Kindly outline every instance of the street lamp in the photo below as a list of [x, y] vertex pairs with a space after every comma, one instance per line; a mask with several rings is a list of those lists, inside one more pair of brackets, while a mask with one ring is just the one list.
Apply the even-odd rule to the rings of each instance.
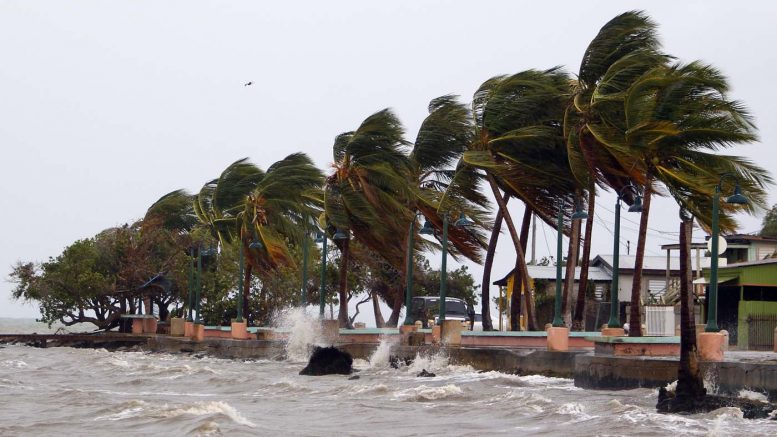
[[[556, 287], [554, 311], [554, 318], [552, 324], [553, 327], [563, 327], [564, 324], [561, 318], [562, 280], [562, 268], [561, 264], [562, 254], [563, 224], [563, 213], [565, 204], [563, 199], [558, 201], [557, 234], [558, 234], [557, 241], [556, 278]], [[570, 218], [573, 220], [588, 219], [588, 214], [580, 209], [580, 204], [575, 204], [576, 209]]]
[[188, 309], [188, 313], [187, 322], [193, 322], [193, 311], [194, 289], [194, 268], [193, 264], [194, 260], [194, 249], [192, 246], [189, 251], [190, 257], [188, 261], [189, 266], [188, 285], [188, 303], [187, 307]]
[[[442, 241], [442, 255], [440, 271], [440, 298], [438, 324], [441, 325], [445, 320], [447, 289], [447, 257], [448, 235], [448, 212], [442, 214], [443, 216]], [[472, 227], [475, 223], [467, 219], [462, 212], [454, 224], [454, 226], [462, 228]], [[425, 224], [420, 233], [427, 234], [435, 232], [430, 225]]]
[[327, 239], [325, 232], [318, 232], [315, 242], [318, 243], [322, 243], [322, 247], [321, 270], [320, 275], [319, 298], [319, 317], [323, 320], [325, 310], [326, 280], [326, 268], [327, 246]]
[[[407, 252], [406, 281], [405, 304], [406, 311], [405, 318], [403, 325], [413, 325], [414, 323], [411, 312], [412, 299], [413, 293], [412, 289], [413, 273], [414, 260], [413, 259], [415, 223], [415, 218], [424, 216], [420, 213], [417, 213], [415, 217], [411, 221], [409, 225]], [[434, 229], [430, 222], [427, 219], [419, 233], [425, 235], [434, 235]]]
[[619, 287], [619, 249], [620, 241], [619, 237], [620, 227], [620, 216], [621, 202], [627, 189], [632, 191], [635, 196], [634, 203], [629, 207], [628, 212], [642, 212], [642, 200], [641, 196], [637, 190], [632, 184], [628, 184], [620, 189], [617, 194], [617, 198], [615, 207], [614, 240], [612, 275], [610, 294], [610, 318], [607, 324], [608, 328], [620, 328], [619, 303], [618, 291]]
[[238, 286], [237, 307], [237, 315], [235, 321], [238, 323], [242, 323], [243, 319], [243, 286], [244, 264], [244, 256], [242, 244], [238, 244], [239, 258]]
[[202, 248], [198, 246], [197, 257], [197, 271], [195, 289], [196, 296], [195, 297], [196, 311], [196, 315], [195, 324], [202, 324], [200, 313], [201, 313], [201, 285], [202, 267]]
[[748, 199], [742, 194], [738, 179], [736, 175], [729, 173], [725, 173], [721, 175], [719, 183], [715, 187], [713, 198], [712, 213], [712, 220], [710, 280], [708, 307], [708, 320], [705, 329], [706, 332], [719, 332], [720, 330], [717, 324], [718, 272], [719, 240], [719, 201], [722, 189], [723, 180], [727, 177], [735, 180], [735, 185], [734, 194], [726, 199], [726, 203], [743, 205], [748, 203]]
[[307, 304], [307, 276], [308, 254], [308, 234], [307, 229], [303, 235], [303, 256], [302, 279], [300, 299], [300, 306], [304, 308]]

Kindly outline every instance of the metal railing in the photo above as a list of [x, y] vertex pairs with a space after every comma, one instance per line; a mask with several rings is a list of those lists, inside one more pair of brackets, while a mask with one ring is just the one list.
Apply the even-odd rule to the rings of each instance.
[[748, 316], [747, 320], [748, 326], [748, 350], [773, 350], [774, 346], [774, 333], [777, 326], [777, 314], [754, 314]]

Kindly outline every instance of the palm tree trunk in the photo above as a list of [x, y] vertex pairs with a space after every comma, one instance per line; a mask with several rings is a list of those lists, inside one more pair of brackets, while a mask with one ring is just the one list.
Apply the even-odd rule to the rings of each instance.
[[580, 240], [580, 220], [572, 220], [571, 229], [570, 241], [568, 249], [566, 269], [562, 300], [562, 316], [566, 327], [571, 327], [571, 310], [574, 284], [575, 280], [575, 272]]
[[585, 233], [583, 244], [583, 248], [580, 277], [579, 282], [579, 290], [576, 303], [574, 319], [572, 327], [574, 331], [585, 331], [585, 310], [586, 294], [588, 287], [588, 277], [590, 262], [591, 239], [594, 220], [595, 208], [595, 197], [593, 189], [589, 191], [588, 208], [588, 218], [586, 222]]
[[372, 295], [372, 300], [373, 310], [377, 328], [382, 328], [386, 326], [386, 324], [380, 309], [379, 301], [379, 297], [377, 293], [373, 292]]
[[339, 311], [338, 320], [340, 328], [345, 328], [349, 325], [348, 308], [348, 295], [347, 272], [349, 261], [349, 240], [344, 240], [341, 255], [341, 264], [339, 274], [339, 288], [338, 292], [339, 298]]
[[642, 280], [643, 260], [645, 252], [646, 237], [652, 192], [652, 176], [648, 173], [646, 180], [643, 198], [643, 207], [640, 219], [640, 223], [637, 248], [635, 255], [635, 264], [633, 276], [633, 282], [630, 305], [629, 332], [630, 337], [642, 337], [641, 318], [641, 298]]
[[404, 304], [403, 294], [405, 294], [400, 291], [404, 291], [401, 286], [395, 288], [394, 293], [395, 297], [392, 306], [392, 311], [389, 319], [386, 323], [387, 327], [396, 328], [399, 324], [399, 316], [402, 308]]
[[249, 305], [250, 295], [249, 297], [250, 290], [252, 270], [252, 263], [246, 263], [243, 281], [243, 311], [247, 326], [251, 326], [251, 321], [256, 319], [251, 317], [251, 313]]
[[696, 341], [695, 321], [692, 312], [693, 305], [692, 286], [691, 239], [693, 224], [693, 219], [684, 217], [680, 227], [680, 298], [681, 328], [681, 350], [678, 371], [678, 382], [676, 390], [676, 402], [693, 404], [702, 400], [706, 394], [702, 377], [700, 372]]
[[[520, 317], [523, 308], [521, 297], [523, 291], [528, 294], [528, 287], [521, 287], [521, 284], [529, 281], [522, 281], [523, 272], [520, 268], [519, 262], [516, 258], [516, 265], [514, 269], [514, 279], [511, 294], [510, 310], [511, 330], [516, 331], [520, 330]], [[531, 209], [527, 206], [524, 213], [520, 235], [521, 246], [525, 254], [532, 213]], [[526, 314], [526, 319], [528, 322], [528, 314]], [[526, 311], [530, 311], [527, 305]], [[526, 299], [522, 300], [525, 304]]]
[[[496, 215], [484, 263], [483, 279], [481, 288], [482, 292], [481, 312], [482, 318], [482, 322], [484, 331], [494, 331], [490, 314], [490, 296], [491, 274], [495, 252], [502, 225], [503, 217], [502, 210], [499, 209]], [[506, 205], [510, 198], [508, 194], [504, 194], [503, 200]]]
[[[498, 185], [493, 175], [487, 173], [487, 180], [500, 209], [502, 211], [504, 220], [507, 225], [511, 238], [513, 242], [517, 257], [516, 261], [522, 273], [522, 281], [524, 285], [524, 289], [529, 290], [528, 280], [529, 276], [525, 261], [525, 257], [521, 242], [509, 212], [500, 192]], [[528, 330], [537, 330], [537, 324], [532, 311], [529, 316], [528, 325]], [[527, 298], [531, 299], [531, 293], [527, 293]]]

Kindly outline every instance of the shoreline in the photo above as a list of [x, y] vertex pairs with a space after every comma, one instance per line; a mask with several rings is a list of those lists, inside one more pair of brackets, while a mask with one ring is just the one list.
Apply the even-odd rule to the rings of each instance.
[[[406, 361], [422, 356], [445, 354], [451, 364], [469, 366], [478, 371], [492, 371], [520, 375], [537, 375], [573, 379], [576, 387], [593, 390], [625, 390], [639, 388], [661, 388], [677, 379], [678, 357], [631, 357], [595, 355], [593, 350], [578, 350], [566, 352], [555, 352], [534, 348], [511, 348], [499, 346], [483, 347], [461, 346], [455, 347], [435, 345], [411, 346], [391, 344], [391, 355]], [[51, 334], [0, 334], [0, 344], [21, 344], [36, 347], [104, 348], [111, 351], [145, 351], [155, 353], [198, 354], [227, 359], [259, 359], [282, 360], [286, 355], [286, 342], [281, 340], [238, 340], [208, 337], [201, 341], [164, 335], [86, 334], [55, 335]], [[701, 369], [716, 394], [737, 395], [743, 390], [764, 393], [770, 402], [777, 402], [777, 361], [768, 354], [727, 352], [727, 360], [720, 362], [701, 362]], [[368, 360], [381, 344], [372, 342], [337, 341], [333, 345], [351, 354], [354, 358]]]

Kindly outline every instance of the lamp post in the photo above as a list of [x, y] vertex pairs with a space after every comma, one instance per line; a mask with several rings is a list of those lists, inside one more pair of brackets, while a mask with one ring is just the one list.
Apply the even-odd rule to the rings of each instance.
[[642, 212], [642, 205], [641, 196], [633, 185], [630, 184], [623, 187], [618, 191], [615, 209], [614, 236], [613, 262], [612, 269], [612, 277], [610, 293], [610, 318], [607, 324], [608, 328], [620, 328], [619, 301], [618, 293], [619, 289], [619, 247], [620, 241], [619, 237], [620, 229], [620, 214], [621, 202], [626, 189], [633, 191], [636, 197], [633, 204], [628, 209], [629, 212]]
[[[416, 214], [409, 224], [407, 254], [406, 277], [405, 308], [405, 319], [402, 325], [414, 325], [413, 316], [411, 310], [413, 293], [412, 289], [414, 261], [413, 258], [414, 240], [415, 226], [415, 219], [422, 216], [422, 214]], [[422, 228], [419, 232], [420, 234], [427, 235], [434, 235], [434, 230], [430, 222], [426, 220]]]
[[202, 260], [202, 248], [198, 246], [197, 261], [197, 271], [195, 287], [195, 291], [196, 295], [195, 299], [196, 309], [196, 315], [195, 324], [202, 324], [201, 317], [201, 292]]
[[[563, 327], [564, 323], [561, 317], [562, 281], [562, 268], [561, 264], [562, 254], [563, 226], [563, 213], [565, 204], [563, 200], [559, 200], [558, 205], [557, 228], [557, 249], [556, 272], [556, 284], [554, 310], [554, 318], [552, 324], [553, 327]], [[587, 213], [581, 210], [579, 205], [576, 205], [576, 209], [570, 218], [573, 220], [588, 219]]]
[[719, 201], [722, 189], [723, 180], [727, 177], [734, 179], [736, 183], [733, 195], [727, 198], [726, 202], [732, 204], [748, 204], [748, 199], [741, 192], [741, 188], [735, 175], [728, 173], [724, 173], [720, 178], [719, 183], [715, 186], [715, 190], [713, 195], [711, 237], [711, 258], [710, 273], [709, 296], [708, 304], [706, 332], [719, 332], [720, 330], [717, 324], [717, 308], [718, 286], [719, 226]]
[[302, 279], [300, 299], [300, 306], [304, 308], [307, 304], [307, 277], [308, 255], [308, 233], [306, 230], [303, 235], [303, 258]]
[[320, 275], [319, 298], [319, 316], [322, 320], [324, 318], [326, 289], [326, 268], [327, 246], [327, 238], [324, 232], [317, 234], [315, 242], [318, 243], [322, 243], [322, 247], [321, 270]]
[[[442, 245], [442, 254], [440, 272], [440, 276], [441, 280], [440, 285], [440, 299], [438, 320], [438, 324], [441, 325], [445, 320], [447, 289], [447, 257], [448, 235], [448, 223], [449, 221], [448, 214], [447, 212], [443, 214]], [[462, 212], [459, 217], [453, 225], [460, 228], [467, 228], [475, 224], [473, 222], [467, 219]], [[426, 223], [421, 232], [423, 234], [434, 233], [430, 225], [427, 229]]]
[[194, 268], [193, 264], [194, 260], [194, 249], [192, 246], [189, 251], [190, 257], [188, 262], [189, 266], [188, 285], [188, 294], [187, 305], [188, 313], [187, 322], [193, 322], [193, 306], [194, 284]]
[[237, 307], [237, 315], [235, 321], [242, 324], [243, 318], [243, 288], [244, 262], [244, 255], [243, 251], [242, 242], [238, 245], [239, 257], [239, 268], [237, 286], [238, 284]]

